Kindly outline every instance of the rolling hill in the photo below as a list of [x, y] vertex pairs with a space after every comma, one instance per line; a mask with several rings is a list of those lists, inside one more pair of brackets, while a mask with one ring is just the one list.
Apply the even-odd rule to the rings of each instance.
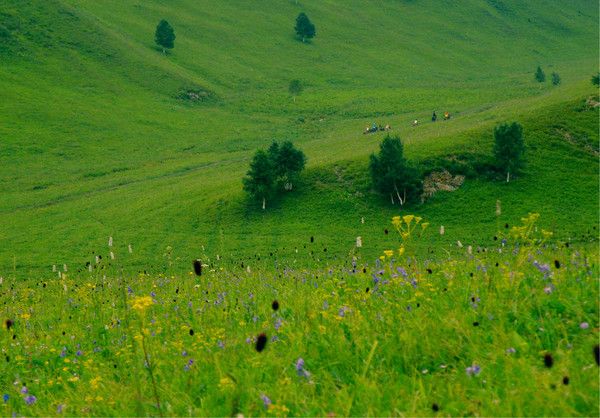
[[[485, 155], [491, 152], [492, 128], [501, 121], [517, 120], [525, 126], [528, 166], [523, 176], [508, 184], [472, 177], [455, 193], [439, 194], [428, 203], [400, 210], [422, 214], [434, 225], [446, 225], [446, 235], [432, 237], [426, 245], [464, 240], [484, 247], [490, 238], [480, 232], [486, 224], [495, 225], [495, 201], [503, 201], [502, 223], [513, 223], [529, 211], [541, 212], [543, 224], [555, 230], [560, 240], [590, 241], [598, 238], [598, 122], [597, 91], [589, 80], [598, 68], [598, 9], [588, 1], [522, 3], [508, 0], [467, 1], [457, 4], [435, 1], [296, 1], [153, 1], [7, 0], [0, 8], [0, 181], [0, 275], [50, 274], [53, 263], [80, 269], [97, 254], [108, 255], [107, 239], [114, 236], [116, 258], [133, 270], [163, 271], [167, 264], [165, 248], [171, 246], [175, 270], [188, 271], [190, 258], [223, 256], [232, 262], [272, 263], [271, 252], [291, 263], [346, 258], [358, 234], [365, 240], [364, 258], [373, 257], [394, 241], [382, 233], [392, 215], [400, 212], [372, 193], [368, 180], [367, 161], [383, 136], [361, 134], [365, 124], [389, 123], [405, 142], [406, 156], [415, 161], [467, 154]], [[290, 139], [307, 153], [308, 165], [301, 188], [262, 212], [246, 201], [240, 185], [254, 150], [276, 139]], [[177, 37], [174, 50], [165, 56], [153, 44], [154, 27], [164, 17], [174, 26]], [[317, 26], [317, 37], [306, 45], [293, 37], [294, 18], [304, 10]], [[561, 75], [561, 86], [533, 81], [536, 66]], [[293, 102], [286, 89], [291, 79], [301, 80], [306, 90]], [[448, 122], [426, 123], [432, 110], [450, 111], [454, 117]], [[423, 121], [416, 129], [409, 125], [414, 118]]]

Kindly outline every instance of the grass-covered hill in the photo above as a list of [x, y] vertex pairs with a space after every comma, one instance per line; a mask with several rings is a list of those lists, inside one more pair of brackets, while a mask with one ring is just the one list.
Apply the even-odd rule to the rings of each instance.
[[[366, 123], [389, 123], [405, 142], [406, 156], [421, 163], [470, 155], [480, 159], [491, 152], [493, 125], [506, 120], [519, 120], [525, 127], [528, 166], [523, 176], [508, 184], [472, 177], [455, 193], [439, 194], [431, 202], [404, 210], [425, 215], [434, 224], [447, 226], [442, 242], [466, 241], [485, 246], [494, 217], [496, 199], [503, 202], [503, 221], [512, 224], [527, 211], [540, 211], [543, 225], [552, 227], [562, 239], [586, 240], [597, 236], [598, 204], [598, 108], [584, 102], [591, 96], [598, 99], [589, 77], [597, 70], [598, 9], [589, 1], [468, 1], [455, 3], [432, 1], [384, 1], [368, 4], [363, 1], [149, 1], [7, 0], [0, 7], [0, 242], [0, 275], [50, 271], [52, 264], [67, 264], [72, 269], [80, 268], [96, 254], [106, 254], [107, 237], [114, 236], [116, 257], [133, 245], [129, 266], [140, 269], [163, 269], [165, 247], [173, 246], [173, 257], [191, 258], [203, 253], [237, 260], [277, 253], [290, 259], [314, 237], [312, 257], [345, 257], [359, 234], [364, 238], [366, 255], [375, 256], [387, 238], [382, 232], [390, 215], [400, 212], [372, 193], [367, 175], [367, 156], [376, 149], [382, 135], [362, 136]], [[274, 139], [290, 139], [307, 153], [308, 166], [300, 189], [262, 212], [245, 200], [240, 184], [254, 149], [267, 146]], [[165, 56], [153, 45], [154, 30], [160, 19], [168, 19], [177, 35], [174, 51]], [[316, 24], [317, 37], [305, 45], [293, 36], [294, 19], [303, 10]], [[548, 73], [559, 72], [561, 86], [534, 82], [533, 73], [538, 64]], [[426, 123], [432, 110], [452, 112], [453, 118], [448, 122]], [[304, 91], [294, 102], [286, 89], [293, 78], [305, 84]], [[409, 124], [414, 118], [423, 122], [414, 129]]]

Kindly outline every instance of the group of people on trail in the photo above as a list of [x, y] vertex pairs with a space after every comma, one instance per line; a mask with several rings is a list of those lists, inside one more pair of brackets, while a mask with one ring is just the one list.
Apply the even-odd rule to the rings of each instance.
[[[380, 131], [387, 131], [391, 130], [391, 126], [388, 124], [384, 126], [374, 123], [370, 126], [367, 126], [364, 131], [363, 134], [374, 133]], [[436, 122], [438, 118], [436, 111], [433, 111], [431, 118], [431, 122]], [[443, 120], [449, 120], [451, 116], [449, 112], [445, 111], [443, 114]], [[414, 128], [419, 125], [419, 121], [416, 119], [414, 119], [411, 124]]]
[[373, 133], [379, 131], [387, 131], [391, 130], [391, 126], [388, 124], [384, 126], [380, 125], [379, 126], [375, 123], [374, 122], [371, 126], [367, 126], [364, 131], [364, 134]]
[[[450, 113], [447, 111], [445, 111], [443, 116], [445, 121], [450, 119]], [[437, 116], [436, 111], [433, 111], [432, 118], [431, 117], [432, 122], [436, 122], [437, 118]]]
[[[432, 122], [436, 122], [438, 117], [435, 110], [434, 110], [431, 118]], [[445, 111], [443, 116], [443, 120], [449, 120], [450, 118], [450, 113], [447, 111]], [[412, 126], [415, 127], [419, 125], [419, 121], [416, 119], [412, 121]]]

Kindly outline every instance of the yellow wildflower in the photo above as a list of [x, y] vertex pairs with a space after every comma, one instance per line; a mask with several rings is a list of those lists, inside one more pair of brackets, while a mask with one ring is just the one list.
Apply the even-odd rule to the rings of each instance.
[[32, 316], [28, 313], [23, 313], [21, 316], [21, 318], [26, 320], [30, 318]]
[[132, 308], [138, 311], [140, 314], [144, 312], [146, 308], [150, 306], [154, 303], [151, 297], [149, 296], [141, 296], [139, 297], [135, 297], [132, 302]]
[[422, 222], [421, 226], [424, 231], [429, 225], [429, 223], [427, 222], [423, 223]]
[[398, 251], [399, 256], [402, 256], [404, 254], [405, 250], [404, 246], [401, 246]]
[[410, 224], [415, 217], [414, 215], [405, 215], [403, 218], [404, 222], [408, 225], [410, 225]]
[[390, 258], [393, 256], [394, 252], [391, 250], [385, 250], [384, 252], [385, 256]]

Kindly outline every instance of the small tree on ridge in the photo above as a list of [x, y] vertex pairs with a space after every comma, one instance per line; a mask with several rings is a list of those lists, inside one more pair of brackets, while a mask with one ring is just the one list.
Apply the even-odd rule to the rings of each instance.
[[525, 150], [522, 126], [515, 122], [509, 124], [505, 123], [499, 125], [494, 128], [494, 146], [493, 151], [497, 168], [506, 173], [506, 181], [509, 182], [511, 174], [516, 174], [523, 166], [523, 155]]
[[295, 28], [296, 34], [301, 38], [303, 43], [308, 39], [310, 39], [314, 37], [316, 33], [315, 27], [308, 17], [304, 12], [301, 12], [296, 19], [296, 23]]
[[167, 21], [163, 19], [159, 23], [156, 28], [155, 35], [155, 43], [162, 48], [164, 54], [166, 54], [166, 49], [170, 49], [174, 48], [174, 41], [176, 37], [173, 28]]

